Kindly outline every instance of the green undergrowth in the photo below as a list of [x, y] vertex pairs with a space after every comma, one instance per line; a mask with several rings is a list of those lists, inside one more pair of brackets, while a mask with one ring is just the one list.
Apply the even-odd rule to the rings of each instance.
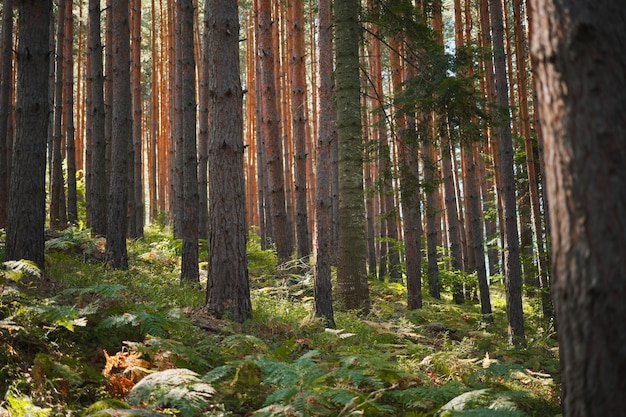
[[100, 415], [257, 416], [548, 416], [559, 415], [558, 351], [551, 329], [539, 316], [539, 307], [525, 302], [527, 344], [522, 349], [508, 346], [503, 288], [492, 285], [493, 323], [482, 322], [479, 306], [472, 302], [459, 306], [447, 298], [436, 300], [424, 295], [424, 309], [406, 311], [406, 290], [402, 285], [371, 280], [372, 309], [366, 316], [340, 310], [335, 312], [336, 328], [328, 329], [312, 314], [313, 284], [311, 266], [299, 260], [280, 266], [272, 250], [262, 250], [257, 236], [250, 234], [248, 254], [252, 293], [253, 318], [241, 324], [213, 318], [203, 311], [206, 270], [199, 286], [181, 286], [179, 279], [180, 241], [172, 240], [164, 230], [148, 228], [144, 237], [129, 243], [130, 268], [126, 271], [109, 271], [104, 261], [104, 241], [90, 238], [86, 230], [69, 229], [47, 242], [45, 275], [28, 262], [4, 263], [0, 270], [0, 405], [13, 416]]

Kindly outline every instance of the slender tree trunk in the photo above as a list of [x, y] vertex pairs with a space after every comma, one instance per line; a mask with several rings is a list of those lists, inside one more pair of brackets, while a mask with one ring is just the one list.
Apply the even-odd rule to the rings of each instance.
[[319, 50], [318, 73], [319, 125], [316, 152], [316, 169], [315, 242], [314, 247], [315, 267], [314, 271], [315, 277], [314, 288], [316, 316], [325, 318], [327, 326], [334, 327], [334, 315], [332, 301], [331, 267], [332, 239], [332, 214], [330, 161], [331, 155], [331, 142], [336, 139], [336, 133], [334, 129], [334, 111], [332, 103], [333, 90], [332, 67], [332, 33], [331, 0], [320, 0], [318, 4], [319, 28], [318, 46]]
[[6, 224], [9, 192], [9, 173], [8, 168], [9, 164], [8, 143], [10, 139], [8, 132], [11, 105], [11, 91], [13, 87], [13, 53], [12, 48], [13, 26], [13, 17], [12, 8], [13, 0], [3, 0], [3, 6], [1, 48], [1, 59], [2, 65], [0, 69], [0, 229], [5, 228]]
[[281, 140], [277, 105], [276, 100], [275, 68], [274, 55], [277, 51], [272, 46], [271, 19], [271, 0], [259, 0], [257, 10], [258, 16], [257, 25], [257, 46], [260, 62], [262, 88], [260, 92], [260, 105], [262, 105], [262, 118], [260, 119], [263, 139], [265, 143], [265, 172], [268, 178], [269, 204], [273, 238], [279, 259], [284, 262], [291, 256], [293, 248], [287, 218], [283, 166], [283, 152]]
[[111, 171], [108, 197], [107, 244], [107, 254], [111, 267], [115, 269], [126, 269], [128, 265], [128, 259], [126, 242], [128, 189], [127, 184], [129, 166], [128, 161], [129, 149], [132, 143], [132, 110], [130, 79], [130, 38], [129, 15], [129, 0], [111, 0], [112, 11], [110, 24], [113, 35], [110, 47], [112, 51], [112, 131], [111, 154]]
[[206, 308], [216, 316], [228, 315], [236, 321], [242, 322], [251, 316], [251, 307], [247, 265], [243, 162], [243, 151], [242, 91], [239, 76], [239, 28], [237, 1], [206, 0], [205, 9], [208, 14], [209, 44], [208, 50], [210, 111], [209, 150], [209, 209], [210, 229], [207, 294]]
[[306, 122], [307, 90], [305, 60], [306, 55], [304, 33], [304, 7], [303, 0], [287, 1], [287, 8], [290, 37], [290, 59], [289, 63], [291, 83], [292, 138], [294, 145], [294, 176], [295, 198], [295, 217], [297, 252], [297, 257], [302, 259], [310, 255], [308, 220], [307, 193], [307, 155], [306, 150], [307, 136]]
[[182, 125], [183, 145], [182, 151], [183, 157], [183, 197], [184, 203], [182, 229], [183, 242], [181, 268], [181, 281], [194, 283], [199, 282], [198, 253], [198, 228], [199, 216], [198, 209], [199, 203], [197, 173], [196, 119], [196, 85], [193, 31], [193, 21], [194, 13], [193, 0], [179, 0], [181, 4], [181, 47], [180, 52], [182, 77], [183, 127]]
[[[204, 22], [202, 54], [201, 75], [199, 90], [198, 152], [198, 181], [199, 203], [199, 238], [208, 240], [209, 236], [208, 217], [208, 140], [209, 118], [209, 93], [208, 88], [209, 78], [209, 70], [208, 66], [209, 56], [207, 52], [209, 45], [208, 13], [204, 13]], [[252, 204], [253, 199], [248, 202]]]
[[18, 0], [19, 19], [18, 36], [19, 41], [16, 53], [17, 76], [16, 95], [16, 132], [6, 234], [5, 260], [15, 260], [26, 259], [35, 262], [40, 269], [44, 270], [45, 184], [47, 121], [49, 114], [48, 91], [48, 75], [50, 58], [49, 41], [49, 33], [51, 1], [37, 0]]
[[64, 19], [65, 32], [64, 43], [64, 57], [65, 63], [63, 68], [64, 72], [64, 91], [65, 132], [67, 176], [67, 220], [69, 224], [77, 224], [78, 219], [77, 204], [77, 196], [76, 171], [77, 171], [76, 156], [74, 114], [74, 70], [73, 47], [73, 21], [73, 0], [65, 0], [67, 1]]
[[426, 113], [422, 113], [420, 123], [420, 127], [418, 132], [422, 145], [422, 156], [424, 175], [425, 205], [427, 256], [427, 272], [430, 296], [436, 299], [441, 299], [439, 277], [437, 249], [437, 227], [436, 216], [435, 195], [436, 162], [433, 159], [433, 154], [432, 145], [428, 129], [428, 117]]
[[363, 196], [363, 148], [361, 132], [359, 59], [359, 42], [361, 38], [361, 29], [359, 19], [359, 3], [355, 0], [336, 0], [335, 4], [336, 80], [337, 125], [339, 160], [339, 221], [337, 281], [337, 299], [342, 306], [349, 309], [369, 310], [369, 291], [366, 272], [365, 215]]
[[50, 212], [50, 228], [55, 229], [66, 227], [67, 221], [62, 163], [63, 159], [62, 150], [63, 137], [62, 126], [63, 97], [64, 62], [63, 58], [65, 33], [63, 24], [67, 8], [67, 0], [62, 0], [59, 2], [57, 22], [56, 65], [55, 77], [53, 137], [52, 150]]
[[131, 165], [133, 172], [133, 181], [132, 193], [128, 196], [134, 210], [134, 227], [131, 231], [131, 237], [136, 238], [143, 237], [144, 221], [143, 180], [143, 148], [142, 144], [143, 130], [142, 92], [141, 79], [141, 0], [132, 0], [132, 29], [131, 57], [132, 63], [131, 71], [132, 89], [132, 103], [133, 159]]
[[103, 60], [100, 24], [100, 0], [89, 0], [89, 36], [88, 45], [91, 63], [89, 76], [91, 80], [92, 94], [92, 105], [88, 110], [91, 114], [92, 146], [92, 156], [91, 165], [92, 169], [91, 182], [91, 196], [92, 200], [91, 207], [91, 229], [92, 237], [106, 235], [107, 219], [107, 186], [106, 163], [105, 120]]
[[506, 290], [507, 314], [509, 325], [509, 336], [513, 344], [520, 344], [524, 342], [524, 322], [522, 306], [520, 253], [516, 209], [515, 186], [513, 167], [513, 151], [510, 122], [508, 110], [509, 102], [505, 65], [502, 14], [502, 0], [490, 0], [490, 12], [493, 34], [494, 61], [497, 103], [500, 108], [499, 113], [499, 123], [497, 127], [499, 170], [501, 179], [498, 191], [501, 198], [504, 223], [504, 266]]
[[626, 408], [626, 356], [623, 351], [626, 344], [626, 280], [626, 224], [623, 217], [626, 204], [626, 151], [623, 144], [626, 133], [626, 103], [620, 92], [626, 91], [626, 11], [623, 4], [585, 0], [532, 0], [533, 10], [531, 48], [538, 84], [540, 111], [545, 142], [546, 183], [550, 210], [553, 263], [553, 295], [557, 314], [563, 396], [562, 400], [563, 416], [573, 417], [621, 415]]

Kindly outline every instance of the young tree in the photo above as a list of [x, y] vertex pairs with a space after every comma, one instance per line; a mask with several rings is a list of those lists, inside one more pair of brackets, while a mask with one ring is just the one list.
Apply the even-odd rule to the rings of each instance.
[[16, 131], [6, 234], [5, 260], [29, 259], [44, 269], [45, 180], [47, 123], [49, 113], [48, 92], [48, 73], [50, 61], [49, 40], [50, 13], [52, 5], [52, 1], [36, 0], [18, 0], [19, 17], [18, 36], [19, 41], [16, 53], [17, 75], [16, 98]]
[[129, 166], [128, 161], [129, 152], [132, 142], [132, 110], [130, 80], [130, 39], [129, 16], [129, 0], [111, 0], [111, 20], [109, 24], [112, 30], [112, 44], [107, 46], [112, 50], [112, 129], [111, 156], [111, 170], [108, 197], [107, 238], [106, 242], [108, 258], [113, 269], [126, 269], [128, 265], [126, 238], [127, 229], [128, 175]]
[[334, 5], [335, 19], [336, 71], [337, 134], [339, 157], [339, 225], [337, 264], [337, 300], [344, 308], [369, 310], [369, 292], [366, 269], [365, 214], [363, 196], [363, 151], [360, 108], [359, 43], [361, 36], [361, 28], [359, 20], [359, 2], [355, 0], [337, 0]]
[[626, 133], [626, 102], [621, 92], [626, 91], [626, 10], [621, 3], [588, 0], [531, 0], [533, 11], [531, 49], [538, 84], [540, 111], [545, 144], [546, 182], [550, 209], [553, 274], [552, 290], [557, 314], [563, 393], [563, 415], [569, 417], [621, 415], [626, 409], [626, 328], [624, 324], [626, 317], [626, 224], [624, 217], [626, 202], [626, 149], [623, 144]]
[[209, 57], [207, 62], [209, 70], [209, 103], [211, 124], [209, 130], [209, 225], [210, 229], [206, 309], [218, 317], [226, 314], [240, 323], [250, 317], [251, 306], [246, 253], [245, 190], [243, 167], [244, 148], [242, 134], [243, 125], [242, 114], [242, 92], [239, 74], [239, 32], [238, 9], [236, 0], [205, 0], [205, 28], [208, 32], [208, 47], [205, 52]]

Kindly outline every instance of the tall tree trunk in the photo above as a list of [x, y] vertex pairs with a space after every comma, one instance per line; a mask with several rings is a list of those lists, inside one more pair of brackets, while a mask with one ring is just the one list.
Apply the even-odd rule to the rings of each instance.
[[587, 0], [531, 0], [533, 10], [531, 48], [538, 81], [540, 112], [545, 142], [546, 183], [550, 210], [553, 263], [553, 293], [557, 316], [563, 396], [563, 415], [570, 417], [622, 415], [626, 407], [626, 356], [624, 352], [626, 344], [626, 280], [626, 224], [624, 217], [626, 202], [626, 149], [623, 144], [626, 133], [626, 103], [620, 92], [626, 91], [626, 10], [622, 4]]
[[179, 150], [183, 153], [183, 197], [184, 203], [182, 229], [183, 242], [181, 268], [181, 281], [194, 283], [199, 282], [198, 255], [198, 207], [199, 203], [197, 173], [196, 119], [196, 85], [193, 28], [194, 9], [193, 0], [179, 0], [181, 4], [181, 46], [180, 53], [182, 77], [183, 126], [182, 124], [183, 148]]
[[159, 195], [159, 183], [162, 181], [157, 181], [157, 174], [160, 167], [161, 160], [158, 155], [162, 152], [159, 148], [160, 141], [159, 140], [159, 91], [160, 85], [159, 56], [157, 53], [158, 35], [156, 27], [157, 18], [155, 0], [151, 0], [151, 36], [153, 40], [151, 43], [151, 79], [150, 122], [150, 147], [149, 158], [150, 164], [149, 171], [149, 218], [152, 223], [156, 222], [158, 214], [158, 200], [163, 197]]
[[64, 43], [64, 57], [65, 63], [63, 68], [64, 72], [64, 92], [65, 132], [67, 176], [67, 221], [71, 224], [77, 224], [78, 218], [77, 206], [76, 161], [75, 131], [74, 118], [74, 85], [73, 30], [73, 0], [65, 0], [67, 1], [64, 19], [65, 32]]
[[522, 23], [521, 6], [521, 0], [513, 0], [514, 30], [517, 72], [519, 93], [519, 110], [521, 129], [526, 157], [526, 167], [528, 178], [528, 183], [534, 239], [537, 246], [537, 262], [539, 282], [543, 310], [545, 318], [553, 318], [548, 277], [547, 259], [545, 249], [545, 240], [543, 234], [540, 199], [539, 194], [539, 180], [536, 168], [535, 155], [531, 133], [527, 84], [528, 84], [526, 60], [526, 45]]
[[181, 5], [180, 1], [173, 0], [174, 4], [171, 9], [173, 20], [174, 31], [173, 42], [169, 49], [173, 51], [170, 59], [174, 60], [172, 71], [170, 74], [173, 86], [170, 98], [173, 114], [172, 120], [171, 161], [171, 170], [172, 174], [170, 190], [171, 196], [170, 204], [172, 208], [173, 222], [173, 232], [174, 238], [178, 239], [182, 238], [184, 210], [183, 180], [184, 146], [183, 120], [184, 116], [183, 103], [183, 82], [181, 53], [181, 33], [182, 29], [181, 14]]
[[258, 16], [257, 25], [257, 47], [260, 63], [262, 85], [258, 105], [262, 105], [262, 116], [260, 120], [263, 139], [265, 143], [265, 172], [268, 178], [269, 204], [273, 238], [279, 259], [284, 262], [292, 255], [293, 245], [287, 219], [283, 166], [283, 152], [279, 125], [278, 110], [276, 100], [275, 67], [274, 57], [275, 51], [272, 44], [271, 0], [259, 0], [257, 10]]
[[67, 8], [67, 0], [62, 0], [59, 2], [57, 22], [56, 67], [55, 76], [53, 138], [52, 150], [50, 212], [50, 228], [55, 229], [66, 227], [67, 220], [62, 162], [63, 158], [62, 148], [63, 138], [62, 125], [63, 97], [64, 62], [63, 58], [65, 33], [64, 28], [64, 21]]
[[310, 240], [308, 224], [307, 189], [307, 155], [306, 151], [307, 135], [306, 122], [307, 90], [305, 60], [306, 55], [304, 33], [304, 7], [303, 0], [287, 1], [287, 9], [290, 37], [289, 69], [290, 67], [291, 90], [292, 139], [294, 144], [294, 177], [295, 199], [295, 220], [297, 251], [297, 258], [309, 257], [310, 252]]
[[334, 122], [332, 64], [332, 33], [331, 0], [320, 0], [318, 4], [319, 28], [318, 46], [319, 50], [318, 73], [319, 124], [316, 151], [316, 187], [314, 255], [315, 259], [314, 278], [315, 315], [324, 318], [328, 326], [334, 327], [334, 315], [332, 301], [331, 267], [332, 239], [331, 172], [330, 167], [331, 142], [336, 139], [336, 133], [334, 129]]
[[436, 299], [441, 299], [441, 288], [438, 275], [437, 234], [437, 221], [435, 201], [436, 177], [436, 163], [433, 157], [433, 147], [430, 136], [428, 126], [428, 114], [423, 111], [419, 125], [418, 136], [422, 144], [421, 152], [423, 165], [424, 177], [425, 205], [427, 256], [427, 272], [430, 296]]
[[126, 269], [128, 265], [128, 259], [126, 242], [128, 189], [127, 184], [129, 166], [128, 161], [129, 149], [132, 145], [132, 107], [130, 81], [130, 38], [129, 15], [129, 0], [111, 0], [112, 11], [110, 24], [113, 35], [110, 47], [112, 51], [112, 131], [111, 154], [111, 169], [109, 191], [108, 195], [107, 246], [107, 256], [111, 267], [115, 269]]
[[[199, 211], [198, 219], [199, 227], [199, 238], [208, 240], [209, 236], [208, 217], [208, 141], [209, 119], [209, 93], [208, 89], [209, 77], [209, 71], [208, 64], [209, 56], [207, 52], [209, 45], [208, 13], [205, 13], [203, 25], [202, 50], [199, 92], [198, 133], [198, 181]], [[251, 205], [253, 200], [247, 201]]]
[[238, 322], [242, 322], [251, 316], [251, 307], [247, 265], [243, 162], [242, 111], [242, 93], [239, 75], [239, 28], [237, 1], [206, 0], [205, 10], [208, 14], [209, 46], [206, 52], [209, 56], [209, 102], [211, 124], [209, 134], [209, 207], [210, 229], [207, 295], [206, 308], [218, 316], [226, 314]]
[[12, 36], [13, 38], [13, 19], [12, 6], [13, 0], [3, 0], [2, 35], [0, 42], [2, 67], [0, 69], [0, 228], [5, 228], [6, 224], [9, 192], [9, 173], [8, 168], [9, 164], [8, 143], [11, 138], [8, 135], [9, 118], [11, 106], [11, 92], [13, 85], [12, 69], [13, 65]]
[[134, 226], [130, 231], [130, 237], [135, 238], [143, 237], [144, 221], [143, 182], [143, 158], [142, 139], [143, 135], [142, 104], [141, 69], [141, 0], [132, 0], [131, 9], [132, 13], [131, 24], [132, 39], [131, 46], [131, 60], [132, 64], [131, 69], [132, 95], [132, 121], [133, 149], [130, 167], [133, 172], [133, 181], [129, 200], [132, 208], [131, 215], [135, 214], [133, 221]]
[[49, 39], [50, 12], [52, 5], [51, 1], [37, 0], [18, 0], [19, 17], [18, 36], [19, 41], [16, 53], [17, 76], [16, 95], [16, 132], [6, 234], [5, 260], [15, 260], [26, 259], [35, 262], [40, 269], [44, 269], [45, 185], [47, 121], [49, 114], [48, 91], [48, 75], [50, 58]]
[[107, 219], [107, 187], [106, 164], [105, 119], [104, 94], [104, 83], [100, 15], [100, 0], [89, 0], [89, 33], [88, 46], [90, 57], [90, 71], [92, 104], [88, 110], [91, 114], [92, 146], [91, 167], [92, 171], [91, 180], [91, 229], [92, 237], [106, 235]]
[[495, 77], [499, 118], [497, 127], [499, 170], [501, 179], [498, 191], [502, 202], [504, 238], [504, 266], [506, 290], [506, 308], [509, 325], [509, 336], [513, 344], [520, 344], [524, 342], [524, 322], [522, 306], [522, 288], [519, 238], [517, 224], [515, 189], [513, 166], [513, 150], [509, 111], [509, 102], [505, 64], [502, 13], [502, 0], [490, 0], [490, 14], [492, 23]]
[[339, 222], [337, 280], [337, 299], [342, 306], [349, 309], [369, 310], [369, 291], [366, 272], [365, 215], [363, 196], [363, 148], [361, 132], [359, 59], [359, 42], [361, 38], [361, 29], [359, 19], [359, 3], [355, 0], [335, 0], [336, 84], [337, 126], [339, 161]]
[[[451, 261], [451, 267], [457, 271], [461, 271], [463, 267], [463, 263], [462, 250], [459, 230], [460, 226], [454, 182], [452, 164], [451, 157], [452, 159], [451, 145], [446, 131], [441, 136], [441, 150], [442, 156], [441, 165], [444, 188], [444, 200], [446, 219], [446, 225]], [[463, 284], [460, 282], [453, 282], [453, 298], [455, 303], [460, 304], [464, 303]]]

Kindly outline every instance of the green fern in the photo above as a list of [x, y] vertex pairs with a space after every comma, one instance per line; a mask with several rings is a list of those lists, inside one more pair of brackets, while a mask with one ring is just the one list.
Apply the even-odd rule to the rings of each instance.
[[167, 336], [171, 330], [178, 328], [181, 323], [177, 309], [159, 310], [158, 307], [146, 304], [127, 305], [127, 311], [107, 317], [100, 322], [98, 329], [102, 330], [116, 328], [121, 328], [129, 326], [137, 328], [143, 337], [150, 335], [161, 337]]
[[153, 373], [145, 377], [133, 387], [127, 398], [129, 405], [143, 405], [154, 410], [166, 408], [176, 408], [183, 417], [190, 417], [209, 406], [216, 389], [201, 379], [198, 374], [190, 370], [182, 368], [178, 368]]
[[17, 261], [11, 260], [3, 262], [6, 277], [11, 280], [16, 282], [20, 280], [23, 276], [30, 276], [36, 278], [41, 278], [41, 271], [37, 265], [34, 262], [27, 260], [22, 259]]

